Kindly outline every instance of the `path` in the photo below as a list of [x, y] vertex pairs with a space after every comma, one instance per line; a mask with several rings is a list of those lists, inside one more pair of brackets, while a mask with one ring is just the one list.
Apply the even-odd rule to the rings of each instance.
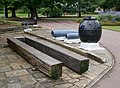
[[[111, 70], [100, 80], [98, 80], [100, 81], [96, 83], [92, 88], [120, 88], [120, 52], [119, 54], [120, 48], [120, 33], [118, 32], [111, 31], [105, 30], [103, 30], [103, 31], [102, 37], [100, 41], [109, 51], [110, 49], [110, 51], [115, 57], [116, 62], [115, 65], [112, 70]], [[72, 21], [45, 21], [41, 20], [38, 25], [39, 25], [46, 28], [51, 29], [76, 29], [77, 31], [79, 24], [80, 23], [76, 23]]]
[[105, 30], [103, 32], [103, 36], [100, 42], [108, 49], [109, 49], [112, 54], [114, 55], [115, 59], [116, 60], [115, 65], [112, 70], [108, 71], [110, 72], [106, 74], [93, 88], [120, 88], [120, 33], [118, 32], [111, 31]]
[[38, 22], [38, 26], [39, 25], [45, 28], [52, 29], [78, 29], [79, 24], [75, 22], [71, 21], [53, 21], [45, 20], [41, 20]]

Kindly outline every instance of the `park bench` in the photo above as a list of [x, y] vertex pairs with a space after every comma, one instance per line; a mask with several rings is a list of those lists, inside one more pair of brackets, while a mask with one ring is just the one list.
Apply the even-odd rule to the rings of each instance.
[[24, 29], [29, 28], [30, 25], [33, 25], [31, 26], [36, 25], [37, 25], [37, 19], [38, 18], [34, 17], [33, 21], [24, 21], [20, 24], [22, 25]]
[[34, 22], [33, 22], [25, 21], [21, 23], [22, 26], [26, 25], [24, 26], [33, 25], [38, 24]]
[[57, 60], [52, 57], [47, 55], [32, 47], [25, 43], [25, 38], [23, 37], [17, 38], [9, 37], [11, 38], [7, 38], [7, 41], [10, 47], [16, 52], [20, 55], [30, 63], [38, 69], [47, 75], [54, 79], [57, 79], [62, 76], [62, 62]]

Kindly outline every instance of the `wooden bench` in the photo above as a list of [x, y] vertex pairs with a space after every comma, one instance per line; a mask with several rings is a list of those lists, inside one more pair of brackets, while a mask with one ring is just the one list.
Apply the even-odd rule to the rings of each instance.
[[34, 26], [38, 26], [37, 23], [37, 19], [38, 18], [34, 17], [33, 21], [25, 21], [20, 24], [22, 25], [24, 29], [29, 28], [30, 25]]
[[62, 61], [64, 65], [76, 72], [81, 73], [79, 74], [83, 73], [88, 70], [89, 66], [89, 59], [78, 54], [62, 47], [52, 43], [40, 38], [36, 37], [26, 36], [25, 39], [25, 43], [26, 43], [31, 46], [39, 50], [44, 53], [45, 53], [50, 56], [58, 60]]
[[34, 17], [33, 21], [29, 22], [30, 21], [25, 21], [20, 24], [24, 26], [27, 25], [25, 26], [32, 25], [37, 25], [37, 19], [38, 18]]
[[32, 47], [26, 44], [25, 43], [24, 38], [16, 38], [10, 37], [12, 38], [7, 38], [7, 41], [10, 47], [16, 52], [24, 58], [30, 63], [44, 73], [54, 79], [56, 79], [62, 76], [62, 62], [59, 61], [55, 59], [50, 56], [47, 55]]
[[23, 26], [26, 25], [24, 26], [30, 25], [34, 25], [34, 22], [22, 22], [21, 25]]

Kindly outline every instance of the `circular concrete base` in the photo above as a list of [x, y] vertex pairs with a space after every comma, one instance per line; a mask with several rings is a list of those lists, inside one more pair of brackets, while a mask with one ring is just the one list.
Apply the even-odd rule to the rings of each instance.
[[104, 50], [104, 48], [100, 47], [100, 44], [98, 43], [81, 43], [79, 48], [90, 51], [91, 50]]

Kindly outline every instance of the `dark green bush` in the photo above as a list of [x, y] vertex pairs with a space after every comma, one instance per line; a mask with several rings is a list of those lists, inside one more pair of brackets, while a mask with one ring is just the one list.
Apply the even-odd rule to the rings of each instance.
[[120, 16], [115, 15], [111, 15], [107, 14], [108, 15], [101, 15], [99, 16], [99, 20], [104, 21], [112, 21], [113, 19], [117, 21], [120, 21]]
[[46, 15], [48, 17], [61, 17], [62, 15], [62, 10], [56, 7], [52, 8], [48, 7], [44, 8], [39, 9], [39, 11], [42, 15]]
[[39, 9], [39, 13], [41, 13], [43, 15], [48, 15], [50, 13], [51, 9], [50, 7], [45, 7], [47, 8], [43, 8]]
[[118, 15], [116, 15], [112, 13], [106, 13], [108, 14], [103, 14], [99, 15], [99, 21], [101, 22], [102, 26], [120, 26], [120, 16]]
[[49, 17], [62, 17], [62, 10], [58, 8], [53, 8], [49, 14]]
[[99, 20], [105, 21], [110, 20], [113, 18], [115, 18], [115, 16], [113, 15], [100, 15], [99, 18]]
[[120, 21], [120, 16], [116, 16], [115, 20], [116, 19], [118, 21]]
[[16, 11], [19, 13], [28, 13], [29, 11], [29, 10], [26, 6], [22, 6], [21, 8]]

